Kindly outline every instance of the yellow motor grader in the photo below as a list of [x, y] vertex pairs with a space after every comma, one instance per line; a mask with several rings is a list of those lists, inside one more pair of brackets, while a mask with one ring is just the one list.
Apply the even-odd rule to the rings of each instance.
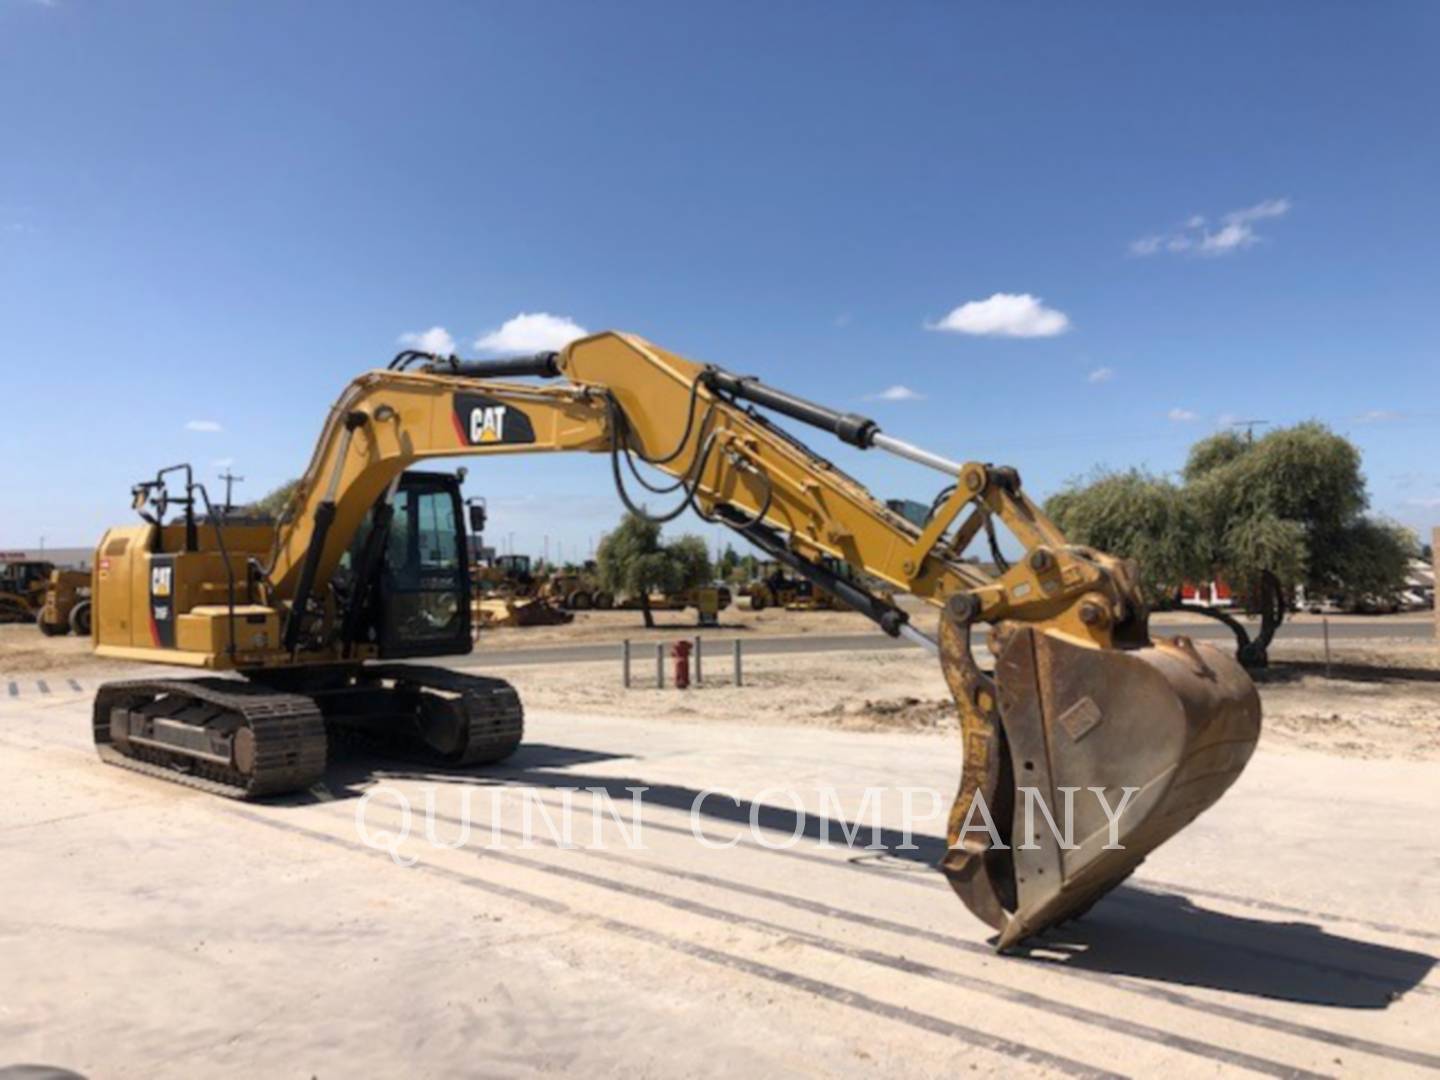
[[[411, 470], [418, 463], [446, 458], [574, 451], [606, 454], [621, 502], [638, 513], [624, 477], [647, 466], [668, 474], [679, 501], [663, 520], [694, 508], [896, 635], [936, 653], [958, 708], [964, 760], [941, 869], [969, 909], [996, 929], [1000, 949], [1085, 909], [1221, 795], [1242, 771], [1258, 739], [1260, 715], [1255, 687], [1233, 658], [1185, 638], [1151, 638], [1133, 565], [1068, 542], [1026, 494], [1013, 467], [947, 458], [887, 434], [871, 419], [830, 409], [717, 367], [695, 363], [631, 334], [606, 332], [579, 339], [559, 353], [478, 362], [411, 351], [351, 382], [332, 408], [287, 513], [274, 526], [228, 526], [196, 512], [210, 497], [184, 466], [166, 469], [133, 489], [142, 522], [108, 531], [97, 553], [94, 627], [100, 655], [240, 673], [243, 678], [161, 676], [104, 685], [94, 703], [94, 738], [104, 761], [223, 794], [252, 799], [308, 787], [324, 774], [328, 733], [350, 728], [409, 741], [438, 761], [460, 765], [500, 761], [520, 745], [524, 717], [517, 694], [505, 681], [396, 660], [464, 654], [473, 649], [467, 545], [458, 482], [454, 474]], [[924, 526], [905, 519], [766, 415], [806, 424], [860, 450], [892, 454], [939, 474], [944, 485]], [[1081, 788], [1108, 795], [1107, 813], [1091, 799], [1074, 803], [1074, 846], [1024, 831], [1029, 791], [1058, 808], [1061, 793]], [[941, 610], [937, 640], [919, 631], [887, 597], [825, 569], [828, 554], [888, 589], [907, 592]], [[993, 575], [961, 557], [982, 531], [991, 538], [998, 523], [1024, 552]], [[986, 629], [993, 670], [977, 663], [971, 637]], [[972, 828], [978, 811], [995, 830]]]
[[[776, 561], [768, 560], [761, 565], [761, 577], [743, 590], [751, 610], [758, 611], [777, 607], [795, 611], [846, 610], [846, 605], [832, 593], [802, 577], [786, 573], [784, 567]], [[831, 556], [821, 556], [821, 565], [834, 577], [854, 580], [854, 576], [844, 562]]]
[[575, 570], [560, 569], [552, 572], [541, 586], [540, 594], [568, 611], [596, 610], [609, 610], [615, 606], [614, 594], [604, 588], [599, 579], [598, 567], [594, 560], [587, 560], [583, 566]]
[[49, 561], [18, 558], [0, 560], [0, 622], [28, 622], [34, 620], [44, 603], [45, 588], [55, 565]]

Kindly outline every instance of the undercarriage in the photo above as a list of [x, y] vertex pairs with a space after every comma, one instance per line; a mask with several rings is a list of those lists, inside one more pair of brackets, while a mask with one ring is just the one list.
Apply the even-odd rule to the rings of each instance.
[[377, 752], [443, 766], [467, 766], [497, 763], [513, 754], [523, 738], [523, 712], [517, 692], [503, 680], [421, 665], [385, 664], [354, 668], [294, 670], [263, 677], [140, 680], [110, 683], [100, 688], [93, 707], [94, 739], [101, 759], [116, 765], [240, 800], [269, 797], [308, 789], [323, 778], [332, 741], [356, 742]]

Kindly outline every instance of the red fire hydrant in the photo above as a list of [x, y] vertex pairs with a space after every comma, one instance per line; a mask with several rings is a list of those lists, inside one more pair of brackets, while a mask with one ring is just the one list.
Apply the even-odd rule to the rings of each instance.
[[690, 682], [690, 674], [689, 659], [693, 644], [688, 640], [682, 639], [673, 644], [671, 648], [671, 656], [674, 661], [673, 678], [676, 689], [688, 689]]

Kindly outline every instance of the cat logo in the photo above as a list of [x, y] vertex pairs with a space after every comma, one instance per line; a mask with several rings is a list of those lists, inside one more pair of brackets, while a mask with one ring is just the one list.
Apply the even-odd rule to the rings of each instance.
[[470, 414], [470, 443], [480, 444], [504, 441], [504, 423], [507, 407], [503, 405], [473, 407]]
[[152, 597], [167, 597], [171, 594], [173, 566], [152, 567], [151, 578], [151, 591]]
[[454, 395], [451, 416], [457, 440], [461, 446], [493, 446], [535, 443], [535, 434], [531, 420], [523, 409], [501, 399], [483, 394], [462, 391]]

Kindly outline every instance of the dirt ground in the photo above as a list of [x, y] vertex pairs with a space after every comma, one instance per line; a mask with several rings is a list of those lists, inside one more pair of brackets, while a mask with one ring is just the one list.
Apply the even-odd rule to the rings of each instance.
[[[639, 611], [588, 611], [575, 613], [574, 621], [565, 625], [491, 629], [482, 632], [481, 645], [488, 650], [520, 649], [546, 645], [609, 642], [628, 638], [635, 641], [670, 640], [678, 633], [693, 633], [697, 624], [694, 610], [654, 612], [658, 628], [647, 631]], [[862, 615], [851, 611], [792, 611], [770, 608], [754, 613], [743, 600], [720, 614], [720, 626], [713, 631], [722, 635], [756, 636], [827, 635], [874, 632], [874, 625]], [[1397, 622], [1430, 621], [1430, 613], [1384, 617], [1383, 624], [1371, 616], [1329, 616], [1332, 625], [1338, 627], [1379, 627]], [[935, 633], [938, 610], [914, 598], [903, 595], [899, 605], [910, 613], [914, 625], [928, 633]], [[1193, 624], [1197, 617], [1187, 612], [1164, 612], [1150, 616], [1155, 633], [1174, 634], [1178, 624]], [[1321, 621], [1319, 617], [1301, 613], [1288, 618], [1293, 625], [1309, 625]], [[1396, 639], [1403, 646], [1414, 646], [1414, 639]], [[1286, 647], [1283, 627], [1276, 647]]]
[[92, 655], [90, 638], [77, 638], [72, 635], [47, 638], [32, 624], [0, 624], [0, 677], [16, 676], [65, 670], [82, 670], [99, 673], [118, 666]]
[[[669, 718], [679, 720], [801, 725], [853, 731], [953, 731], [958, 728], [954, 706], [936, 661], [921, 652], [856, 652], [760, 657], [745, 660], [743, 686], [735, 687], [728, 655], [707, 661], [703, 688], [656, 690], [653, 664], [636, 663], [631, 690], [623, 689], [618, 662], [500, 667], [496, 671], [517, 685], [528, 707], [591, 712], [616, 716]], [[1440, 760], [1440, 681], [1400, 678], [1326, 678], [1321, 674], [1289, 672], [1283, 666], [1258, 678], [1263, 703], [1266, 745], [1300, 747], [1347, 757]]]
[[[654, 664], [640, 652], [634, 662], [632, 690], [623, 689], [618, 662], [506, 666], [504, 649], [531, 645], [605, 640], [622, 634], [637, 639], [674, 637], [678, 613], [662, 615], [662, 628], [646, 636], [633, 625], [639, 617], [633, 612], [582, 613], [573, 626], [492, 632], [485, 637], [482, 668], [494, 668], [517, 685], [529, 708], [582, 711], [605, 715], [806, 726], [851, 731], [952, 731], [957, 727], [954, 706], [935, 660], [915, 650], [747, 656], [742, 687], [735, 686], [729, 652], [706, 655], [704, 685], [688, 691], [654, 688]], [[1272, 669], [1257, 675], [1263, 701], [1266, 745], [1295, 747], [1348, 757], [1440, 761], [1440, 647], [1432, 639], [1375, 639], [1334, 642], [1331, 652], [1333, 678], [1324, 676], [1322, 643], [1297, 640], [1276, 645]], [[91, 655], [88, 639], [42, 637], [33, 626], [0, 626], [0, 679], [78, 671], [94, 679], [134, 669], [134, 665], [100, 660]], [[727, 627], [763, 635], [862, 631], [866, 623], [851, 613], [746, 612]], [[1412, 677], [1425, 668], [1437, 671], [1435, 679]]]
[[[480, 641], [482, 648], [498, 650], [551, 645], [619, 641], [626, 638], [637, 641], [673, 639], [677, 633], [693, 633], [696, 629], [696, 616], [694, 610], [654, 612], [657, 629], [646, 630], [640, 611], [576, 611], [574, 621], [565, 625], [482, 630]], [[873, 623], [855, 612], [823, 611], [797, 612], [771, 608], [758, 612], [750, 611], [743, 601], [739, 607], [733, 605], [720, 614], [716, 633], [749, 636], [867, 633], [873, 630]]]

